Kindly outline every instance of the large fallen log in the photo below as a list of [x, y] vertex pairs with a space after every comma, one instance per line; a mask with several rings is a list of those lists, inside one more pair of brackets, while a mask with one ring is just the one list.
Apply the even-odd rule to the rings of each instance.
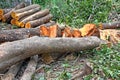
[[2, 20], [4, 22], [10, 22], [11, 18], [12, 20], [11, 13], [12, 11], [25, 7], [25, 4], [23, 3], [18, 4], [17, 6], [7, 13], [3, 15]]
[[58, 53], [63, 54], [67, 52], [79, 52], [81, 50], [92, 49], [99, 46], [101, 42], [102, 41], [98, 38], [93, 36], [80, 38], [54, 38], [40, 37], [34, 36], [36, 37], [33, 37], [21, 40], [5, 43], [1, 44], [0, 47], [0, 71], [5, 69], [10, 66], [22, 60], [34, 55], [48, 53], [48, 54], [53, 53]]
[[11, 41], [20, 40], [21, 39], [28, 38], [32, 36], [39, 36], [40, 34], [39, 28], [29, 28], [31, 29], [21, 28], [23, 29], [19, 29], [5, 30], [1, 30], [0, 33], [0, 43]]
[[103, 23], [99, 24], [99, 28], [102, 29], [115, 29], [120, 28], [120, 21], [115, 22], [105, 23]]
[[51, 20], [52, 16], [53, 15], [49, 14], [45, 16], [39, 19], [38, 19], [31, 21], [30, 21], [25, 24], [25, 28], [33, 28], [45, 23], [49, 22]]

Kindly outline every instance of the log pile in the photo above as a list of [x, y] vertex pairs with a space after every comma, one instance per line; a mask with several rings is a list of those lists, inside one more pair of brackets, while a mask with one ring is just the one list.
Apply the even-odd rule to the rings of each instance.
[[26, 6], [26, 4], [22, 3], [21, 3], [16, 6], [16, 7], [8, 9], [0, 9], [0, 20], [3, 22], [8, 23], [12, 23], [10, 24], [15, 25], [19, 27], [24, 28], [24, 27], [27, 28], [32, 28], [37, 27], [43, 24], [50, 23], [48, 24], [53, 24], [50, 22], [52, 22], [51, 20], [53, 16], [52, 15], [51, 13], [50, 15], [49, 9], [47, 9], [41, 10], [41, 9], [40, 5], [36, 4], [34, 4]]
[[59, 25], [53, 21], [51, 21], [52, 15], [51, 13], [50, 15], [49, 9], [40, 10], [42, 9], [39, 5], [35, 4], [27, 6], [23, 3], [20, 3], [20, 4], [13, 8], [7, 9], [0, 9], [0, 20], [3, 22], [10, 23], [17, 26], [22, 28], [17, 29], [7, 30], [1, 30], [0, 33], [0, 74], [5, 74], [1, 76], [0, 77], [1, 80], [14, 80], [16, 75], [18, 72], [24, 60], [30, 58], [30, 60], [28, 63], [27, 67], [24, 72], [23, 75], [20, 80], [31, 80], [32, 76], [35, 72], [37, 64], [38, 59], [38, 55], [42, 55], [42, 60], [46, 63], [48, 64], [54, 61], [53, 57], [57, 56], [57, 58], [64, 54], [74, 52], [78, 52], [82, 50], [92, 49], [97, 47], [101, 44], [106, 44], [106, 40], [114, 43], [118, 43], [120, 39], [120, 30], [116, 30], [114, 29], [120, 28], [120, 22], [106, 23], [102, 23], [98, 25], [92, 24], [93, 23], [87, 24], [86, 24], [81, 28], [72, 28], [66, 25], [64, 26]]

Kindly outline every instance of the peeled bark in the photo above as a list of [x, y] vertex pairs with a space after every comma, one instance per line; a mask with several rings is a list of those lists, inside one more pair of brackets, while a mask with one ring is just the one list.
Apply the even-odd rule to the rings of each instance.
[[18, 4], [17, 6], [7, 13], [3, 15], [2, 20], [4, 22], [10, 22], [11, 18], [12, 20], [11, 13], [12, 11], [25, 7], [25, 4], [23, 3]]
[[8, 30], [4, 30], [0, 31], [0, 43], [11, 41], [20, 40], [21, 39], [28, 38], [32, 36], [39, 36], [40, 34], [40, 33], [39, 29], [33, 29], [35, 28], [27, 29], [24, 28], [20, 29], [16, 29]]
[[22, 60], [34, 55], [48, 53], [48, 54], [52, 53], [56, 53], [63, 54], [67, 52], [79, 52], [81, 50], [92, 49], [99, 46], [101, 42], [102, 41], [98, 38], [93, 36], [89, 37], [77, 38], [51, 38], [43, 37], [45, 38], [41, 37], [33, 37], [21, 40], [5, 43], [0, 45], [0, 71], [5, 69], [10, 66]]
[[120, 21], [116, 21], [118, 22], [105, 23], [101, 23], [99, 26], [100, 29], [115, 29], [120, 28]]
[[48, 13], [49, 15], [49, 9], [44, 9], [46, 10], [42, 10], [31, 15], [20, 21], [21, 23], [21, 27], [25, 25], [25, 23], [29, 22], [27, 21], [32, 21], [38, 19], [47, 15]]
[[14, 19], [19, 20], [22, 18], [26, 17], [24, 16], [29, 16], [40, 10], [40, 6], [39, 6], [35, 8], [30, 10], [19, 13], [16, 13], [13, 17]]
[[49, 22], [51, 20], [52, 16], [53, 15], [49, 14], [45, 16], [39, 19], [38, 19], [31, 21], [30, 21], [25, 24], [25, 28], [33, 28], [45, 23]]

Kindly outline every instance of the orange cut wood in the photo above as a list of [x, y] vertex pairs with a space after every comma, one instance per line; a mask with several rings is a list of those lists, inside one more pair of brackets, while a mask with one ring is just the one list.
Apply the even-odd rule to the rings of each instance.
[[62, 32], [62, 37], [73, 37], [72, 34], [72, 29], [69, 27], [65, 27], [63, 31]]
[[61, 37], [61, 29], [57, 26], [59, 25], [52, 25], [54, 26], [50, 26], [49, 29], [50, 34], [49, 37], [53, 38], [57, 37]]
[[76, 29], [73, 29], [72, 32], [73, 37], [82, 37], [80, 30]]
[[43, 25], [41, 26], [40, 27], [40, 35], [45, 37], [49, 37], [50, 34], [49, 29], [49, 28]]
[[82, 36], [92, 36], [89, 34], [93, 33], [93, 31], [96, 27], [96, 25], [94, 24], [86, 24], [80, 29]]

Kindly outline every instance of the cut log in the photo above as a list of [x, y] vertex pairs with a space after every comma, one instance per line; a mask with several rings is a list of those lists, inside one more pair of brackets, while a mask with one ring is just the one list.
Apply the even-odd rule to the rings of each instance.
[[2, 18], [2, 21], [5, 22], [10, 22], [11, 18], [12, 20], [11, 16], [11, 12], [17, 9], [19, 9], [25, 7], [25, 4], [23, 3], [18, 4], [15, 8], [12, 9], [12, 10], [5, 14], [4, 15]]
[[16, 19], [12, 19], [11, 22], [12, 25], [16, 25]]
[[23, 74], [23, 75], [20, 80], [31, 80], [32, 78], [32, 76], [35, 72], [37, 64], [38, 58], [37, 54], [36, 56], [31, 57], [30, 61], [29, 61], [28, 65]]
[[11, 15], [14, 19], [14, 16], [18, 14], [19, 13], [21, 13], [29, 10], [34, 9], [38, 7], [40, 7], [40, 5], [36, 4], [32, 4], [34, 5], [30, 5], [20, 9], [12, 11]]
[[98, 38], [100, 34], [98, 29], [95, 24], [86, 24], [80, 29], [82, 36], [89, 36], [98, 35]]
[[47, 15], [48, 13], [49, 15], [49, 9], [44, 9], [46, 10], [42, 10], [33, 14], [22, 20], [21, 21], [21, 26], [22, 28], [25, 24], [26, 23], [29, 21], [32, 21], [38, 19]]
[[115, 29], [120, 28], [120, 21], [116, 21], [118, 22], [105, 23], [101, 23], [99, 26], [100, 29]]
[[46, 15], [46, 16], [39, 19], [38, 19], [31, 21], [30, 21], [25, 24], [25, 28], [33, 28], [45, 23], [49, 22], [51, 20], [52, 16], [53, 15], [50, 14]]
[[72, 32], [73, 37], [82, 37], [80, 30], [76, 29], [73, 29]]
[[58, 53], [63, 54], [67, 52], [79, 52], [81, 50], [92, 49], [98, 47], [100, 45], [101, 41], [99, 38], [92, 36], [88, 37], [76, 38], [54, 38], [40, 37], [34, 36], [36, 37], [33, 37], [21, 40], [5, 43], [1, 44], [0, 47], [0, 71], [5, 69], [10, 66], [22, 60], [34, 55], [48, 53], [48, 54], [53, 53]]
[[50, 34], [49, 37], [53, 38], [57, 37], [61, 37], [62, 36], [61, 32], [62, 34], [60, 27], [59, 29], [58, 25], [52, 25], [54, 26], [50, 26], [49, 29]]
[[38, 7], [37, 7], [33, 9], [26, 11], [25, 11], [21, 13], [16, 13], [13, 17], [14, 19], [19, 20], [22, 18], [26, 17], [24, 16], [29, 16], [40, 10], [40, 6]]
[[29, 29], [21, 28], [23, 29], [18, 29], [8, 30], [4, 30], [0, 31], [0, 43], [5, 42], [11, 41], [18, 40], [26, 38], [29, 38], [31, 36], [39, 36], [40, 34], [40, 33], [39, 29], [32, 29], [34, 28]]
[[40, 36], [45, 37], [49, 37], [50, 33], [49, 28], [43, 25], [41, 26], [40, 27]]
[[3, 15], [7, 13], [13, 9], [11, 8], [9, 9], [0, 9], [0, 15]]
[[69, 27], [65, 27], [63, 31], [62, 32], [62, 37], [73, 37], [72, 33], [72, 29]]

